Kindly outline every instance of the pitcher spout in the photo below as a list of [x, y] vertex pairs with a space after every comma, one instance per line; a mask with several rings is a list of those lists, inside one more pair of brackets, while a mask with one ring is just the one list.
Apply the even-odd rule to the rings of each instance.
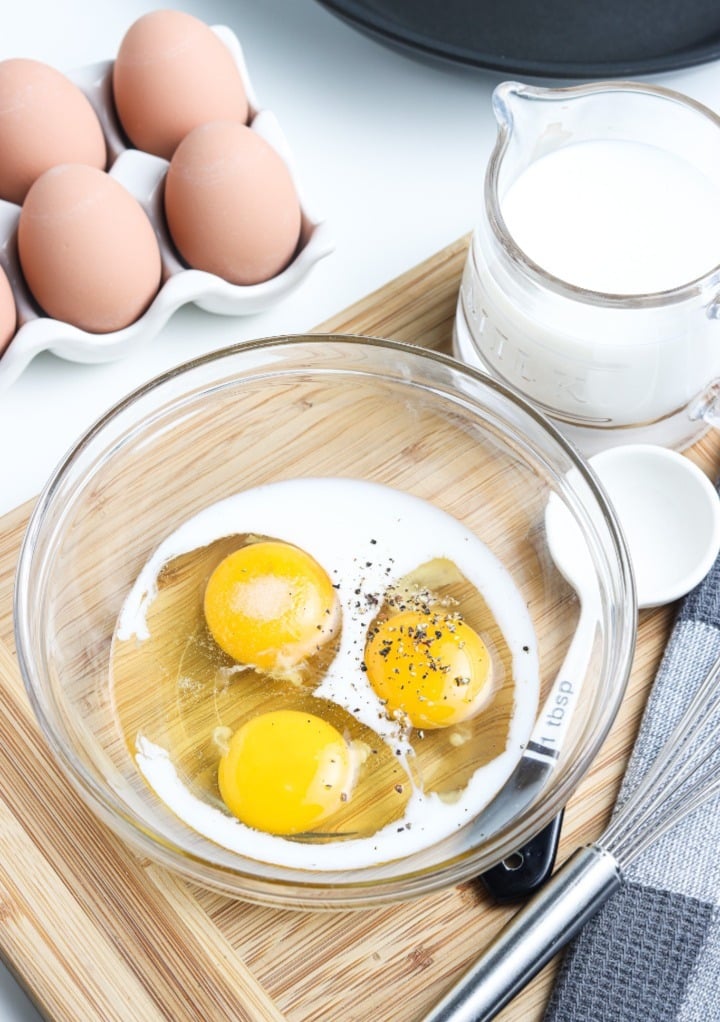
[[521, 83], [513, 81], [507, 81], [498, 85], [494, 90], [492, 96], [492, 109], [499, 129], [511, 132], [518, 103], [528, 87]]

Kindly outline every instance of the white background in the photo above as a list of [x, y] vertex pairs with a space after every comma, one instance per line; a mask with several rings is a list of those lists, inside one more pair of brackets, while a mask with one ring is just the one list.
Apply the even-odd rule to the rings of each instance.
[[[247, 318], [215, 317], [190, 307], [177, 312], [160, 334], [120, 362], [97, 366], [78, 365], [47, 355], [39, 355], [11, 389], [0, 395], [0, 515], [37, 494], [72, 442], [117, 399], [158, 373], [189, 358], [239, 340], [307, 330], [471, 230], [481, 201], [483, 171], [496, 134], [489, 97], [501, 77], [484, 72], [418, 62], [381, 46], [353, 30], [310, 0], [213, 0], [159, 4], [127, 0], [25, 0], [1, 0], [0, 59], [17, 56], [38, 58], [64, 70], [112, 57], [131, 22], [156, 6], [177, 6], [211, 24], [227, 24], [240, 37], [259, 104], [275, 112], [287, 137], [310, 207], [328, 220], [337, 250], [317, 266], [298, 292], [268, 313]], [[685, 92], [720, 112], [720, 62], [647, 79]], [[0, 965], [0, 1020], [36, 1020], [39, 1016]]]

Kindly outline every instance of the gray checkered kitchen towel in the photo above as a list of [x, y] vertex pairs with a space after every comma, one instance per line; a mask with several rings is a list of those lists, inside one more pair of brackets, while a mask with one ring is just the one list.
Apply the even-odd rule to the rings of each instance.
[[[634, 860], [625, 872], [625, 882], [588, 924], [567, 951], [543, 1022], [707, 1022], [720, 1019], [720, 799], [706, 803]], [[720, 557], [706, 579], [683, 600], [655, 680], [618, 801], [619, 806], [638, 781], [686, 707], [698, 685], [720, 653]]]

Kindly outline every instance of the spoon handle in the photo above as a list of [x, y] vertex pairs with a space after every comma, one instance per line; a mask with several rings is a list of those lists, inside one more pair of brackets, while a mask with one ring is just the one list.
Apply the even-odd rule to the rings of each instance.
[[554, 867], [559, 842], [564, 809], [554, 819], [528, 842], [505, 859], [480, 875], [480, 879], [488, 892], [497, 902], [505, 902], [527, 897], [541, 887], [549, 878]]
[[[487, 829], [503, 826], [511, 812], [520, 812], [541, 789], [549, 773], [555, 768], [579, 700], [595, 636], [596, 616], [587, 599], [581, 603], [580, 617], [562, 665], [540, 711], [527, 747], [515, 771], [482, 818]], [[518, 899], [532, 894], [544, 884], [552, 872], [559, 841], [562, 821], [562, 813], [544, 829], [509, 857], [481, 875], [481, 879], [489, 893], [499, 901]], [[518, 793], [522, 793], [523, 805], [518, 802]]]
[[590, 845], [576, 851], [545, 887], [529, 901], [501, 932], [485, 953], [426, 1017], [424, 1022], [489, 1022], [562, 947], [577, 933], [622, 882], [618, 864], [612, 855], [598, 846]]

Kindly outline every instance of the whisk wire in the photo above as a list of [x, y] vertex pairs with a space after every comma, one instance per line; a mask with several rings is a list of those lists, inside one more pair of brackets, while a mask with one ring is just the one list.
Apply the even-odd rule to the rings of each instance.
[[683, 818], [698, 808], [714, 795], [720, 792], [720, 777], [714, 771], [712, 776], [703, 784], [692, 792], [691, 796], [676, 804], [665, 807], [659, 815], [653, 820], [652, 825], [627, 835], [625, 843], [617, 846], [613, 851], [619, 860], [622, 856], [623, 865], [627, 864], [653, 844], [657, 839], [670, 830]]
[[625, 865], [663, 833], [712, 795], [720, 786], [720, 746], [716, 717], [720, 708], [720, 657], [718, 657], [656, 757], [653, 764], [623, 803], [598, 843], [610, 851]]
[[646, 785], [642, 793], [646, 798], [629, 800], [619, 811], [616, 820], [607, 830], [602, 842], [605, 847], [612, 847], [618, 850], [616, 845], [612, 845], [613, 836], [624, 827], [630, 814], [632, 814], [632, 828], [637, 831], [648, 822], [656, 820], [665, 812], [674, 808], [678, 800], [684, 800], [689, 795], [687, 788], [691, 784], [693, 792], [697, 792], [703, 783], [704, 775], [699, 772], [707, 763], [711, 779], [717, 774], [718, 763], [711, 763], [712, 759], [718, 760], [717, 736], [709, 732], [693, 749], [692, 756], [683, 760], [679, 754], [686, 750], [680, 750], [678, 755], [669, 759], [665, 765], [677, 766], [677, 772], [673, 774], [668, 771], [665, 783], [658, 782], [652, 787]]

